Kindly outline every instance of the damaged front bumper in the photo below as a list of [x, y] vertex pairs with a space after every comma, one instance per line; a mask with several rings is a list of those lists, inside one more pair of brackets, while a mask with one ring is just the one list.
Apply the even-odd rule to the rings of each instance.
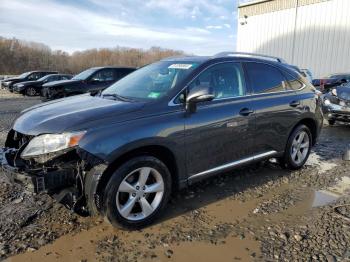
[[43, 192], [46, 190], [44, 178], [43, 176], [30, 175], [20, 170], [20, 169], [9, 164], [9, 161], [7, 157], [15, 155], [17, 153], [16, 150], [4, 148], [0, 148], [0, 167], [4, 174], [9, 180], [12, 183], [16, 183], [20, 184], [25, 187], [28, 191], [35, 193], [38, 193]]
[[350, 122], [350, 107], [340, 106], [335, 107], [333, 106], [324, 106], [323, 108], [323, 112], [326, 119], [329, 120], [335, 120], [345, 122]]
[[11, 183], [19, 184], [32, 193], [46, 193], [52, 196], [59, 202], [78, 213], [86, 215], [86, 214], [99, 215], [102, 211], [102, 194], [98, 190], [98, 186], [103, 173], [107, 170], [107, 165], [89, 153], [80, 149], [77, 149], [50, 161], [40, 167], [36, 165], [30, 166], [31, 163], [26, 163], [18, 157], [19, 153], [19, 149], [7, 148], [0, 148], [0, 169], [4, 175], [8, 178]]

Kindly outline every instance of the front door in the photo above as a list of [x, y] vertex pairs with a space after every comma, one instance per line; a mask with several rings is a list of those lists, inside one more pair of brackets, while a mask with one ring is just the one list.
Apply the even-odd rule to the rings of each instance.
[[199, 86], [207, 86], [216, 97], [213, 101], [201, 103], [197, 104], [197, 109], [194, 113], [188, 114], [185, 120], [185, 134], [187, 166], [188, 172], [190, 177], [199, 177], [209, 175], [231, 167], [234, 162], [245, 158], [251, 156], [253, 149], [253, 143], [254, 117], [250, 111], [251, 105], [248, 97], [246, 97], [245, 79], [241, 63], [227, 62], [214, 65], [202, 72], [188, 87], [189, 92]]

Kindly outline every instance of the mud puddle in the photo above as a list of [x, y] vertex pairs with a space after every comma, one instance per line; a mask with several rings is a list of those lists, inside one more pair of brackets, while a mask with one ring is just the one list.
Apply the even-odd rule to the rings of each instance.
[[105, 261], [202, 261], [231, 261], [235, 260], [242, 261], [250, 261], [259, 255], [260, 245], [251, 235], [241, 235], [234, 231], [234, 227], [248, 217], [257, 202], [256, 200], [246, 202], [232, 201], [226, 199], [200, 209], [192, 211], [179, 217], [176, 217], [161, 223], [139, 231], [128, 231], [116, 229], [106, 222], [89, 230], [83, 231], [74, 235], [67, 235], [60, 238], [53, 243], [42, 247], [38, 251], [28, 252], [5, 260], [13, 262], [20, 261], [94, 261], [98, 260]]
[[331, 204], [333, 203], [340, 198], [346, 196], [350, 196], [350, 178], [348, 177], [343, 177], [339, 179], [335, 185], [324, 190], [315, 191], [314, 195], [314, 199], [312, 205], [312, 207], [319, 207]]
[[[293, 205], [289, 205], [281, 210], [272, 199], [282, 198], [291, 194], [292, 186], [288, 184], [284, 184], [268, 192], [261, 197], [243, 201], [226, 198], [185, 214], [164, 221], [158, 224], [140, 231], [128, 231], [115, 229], [106, 222], [93, 228], [74, 235], [67, 235], [60, 238], [53, 243], [42, 247], [38, 251], [28, 252], [8, 259], [8, 261], [92, 261], [184, 261], [251, 261], [255, 259], [260, 260], [260, 244], [254, 233], [256, 229], [265, 225], [282, 221], [293, 223], [302, 215], [309, 211], [313, 200], [313, 191], [308, 188], [303, 188], [297, 192], [298, 198]], [[266, 214], [254, 211], [265, 202], [272, 212]]]

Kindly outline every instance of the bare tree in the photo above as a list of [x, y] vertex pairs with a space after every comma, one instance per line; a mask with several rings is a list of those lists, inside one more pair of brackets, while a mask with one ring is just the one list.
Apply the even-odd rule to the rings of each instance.
[[157, 47], [153, 47], [147, 50], [141, 49], [123, 47], [92, 49], [76, 52], [70, 55], [66, 52], [59, 50], [53, 51], [47, 46], [41, 43], [23, 41], [14, 38], [10, 40], [0, 36], [0, 74], [19, 74], [27, 71], [38, 70], [55, 70], [64, 73], [69, 73], [76, 74], [88, 68], [98, 66], [124, 66], [139, 67], [159, 60], [166, 57], [172, 56], [183, 55], [184, 52]]

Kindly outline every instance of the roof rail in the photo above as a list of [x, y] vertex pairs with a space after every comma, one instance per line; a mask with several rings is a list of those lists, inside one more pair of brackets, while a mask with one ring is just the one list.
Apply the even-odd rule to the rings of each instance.
[[234, 56], [241, 56], [256, 57], [265, 58], [276, 61], [280, 63], [286, 63], [286, 61], [284, 59], [277, 57], [266, 55], [253, 53], [243, 52], [222, 52], [215, 55], [213, 56], [216, 57]]

